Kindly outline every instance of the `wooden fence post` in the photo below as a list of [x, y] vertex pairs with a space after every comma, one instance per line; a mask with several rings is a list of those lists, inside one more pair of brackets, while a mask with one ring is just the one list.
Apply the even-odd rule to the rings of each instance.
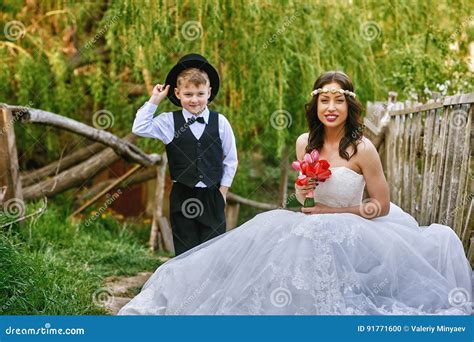
[[15, 138], [14, 127], [14, 120], [11, 112], [6, 106], [0, 106], [0, 187], [2, 188], [3, 202], [13, 199], [23, 204], [22, 186], [21, 183]]
[[240, 208], [240, 203], [236, 202], [228, 202], [226, 206], [226, 213], [225, 211], [226, 219], [226, 231], [228, 231], [234, 229], [238, 224], [238, 219]]
[[287, 202], [288, 182], [289, 160], [289, 149], [287, 144], [283, 148], [282, 157], [280, 167], [280, 177], [279, 200], [279, 204], [284, 208], [288, 207], [287, 206]]
[[167, 164], [167, 157], [166, 153], [163, 153], [163, 161], [157, 170], [157, 177], [155, 197], [155, 210], [154, 210], [152, 226], [150, 234], [150, 247], [152, 251], [159, 249], [161, 249], [167, 252], [174, 253], [173, 237], [171, 229], [167, 219], [163, 215], [163, 204], [165, 180]]

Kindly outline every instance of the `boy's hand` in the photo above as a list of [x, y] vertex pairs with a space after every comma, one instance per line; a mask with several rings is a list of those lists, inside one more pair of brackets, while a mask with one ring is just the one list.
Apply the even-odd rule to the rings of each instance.
[[221, 193], [224, 199], [225, 203], [227, 203], [227, 195], [228, 187], [222, 186], [220, 186], [219, 190]]
[[167, 97], [170, 86], [168, 84], [165, 88], [165, 86], [161, 84], [156, 84], [158, 85], [155, 85], [152, 91], [152, 95], [149, 101], [157, 105], [164, 99]]

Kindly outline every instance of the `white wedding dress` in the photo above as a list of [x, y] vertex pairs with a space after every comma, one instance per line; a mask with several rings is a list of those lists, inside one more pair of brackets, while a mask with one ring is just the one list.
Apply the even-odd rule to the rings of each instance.
[[[462, 244], [452, 229], [441, 224], [432, 224], [428, 227], [420, 227], [414, 218], [391, 202], [388, 216], [368, 219], [349, 213], [307, 215], [286, 210], [273, 210], [258, 215], [244, 224], [195, 248], [161, 265], [146, 283], [141, 292], [120, 311], [120, 315], [355, 315], [425, 315], [434, 314], [457, 315], [471, 314], [472, 287], [471, 282], [472, 270], [465, 256]], [[315, 193], [315, 200], [330, 206], [353, 206], [361, 203], [365, 184], [363, 176], [345, 167], [332, 167], [332, 177], [317, 187]]]

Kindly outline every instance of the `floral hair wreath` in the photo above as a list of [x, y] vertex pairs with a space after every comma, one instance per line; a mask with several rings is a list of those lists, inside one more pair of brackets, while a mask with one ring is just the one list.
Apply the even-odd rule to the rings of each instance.
[[312, 91], [310, 95], [315, 96], [320, 93], [339, 93], [350, 96], [354, 98], [356, 97], [356, 94], [355, 93], [348, 90], [339, 89], [335, 88], [329, 88], [323, 87], [325, 88], [319, 88]]

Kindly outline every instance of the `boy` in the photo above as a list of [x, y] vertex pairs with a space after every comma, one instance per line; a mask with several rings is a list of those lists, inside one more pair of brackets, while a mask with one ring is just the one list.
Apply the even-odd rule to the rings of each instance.
[[[175, 254], [179, 255], [200, 244], [225, 232], [225, 207], [227, 191], [233, 180], [238, 165], [235, 139], [230, 124], [223, 115], [209, 110], [207, 106], [219, 92], [219, 76], [216, 70], [202, 55], [190, 54], [181, 58], [168, 74], [165, 85], [157, 84], [154, 88], [151, 98], [137, 112], [132, 131], [135, 135], [159, 139], [165, 143], [173, 185], [170, 195], [170, 214]], [[172, 103], [184, 109], [176, 111], [163, 113], [154, 118], [152, 117], [161, 101], [167, 97]]]

